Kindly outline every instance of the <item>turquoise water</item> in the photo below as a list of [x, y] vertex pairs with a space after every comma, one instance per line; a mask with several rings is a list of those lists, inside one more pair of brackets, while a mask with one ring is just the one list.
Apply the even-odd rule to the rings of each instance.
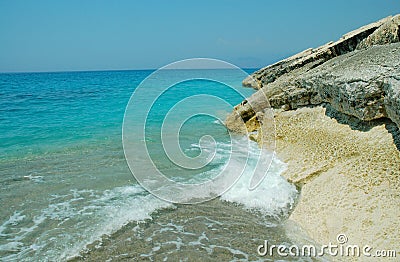
[[[132, 93], [142, 81], [154, 71], [122, 71], [0, 74], [0, 206], [0, 256], [4, 260], [64, 260], [77, 255], [89, 244], [119, 230], [129, 222], [150, 219], [155, 211], [175, 209], [175, 205], [155, 197], [138, 184], [129, 169], [124, 156], [122, 141], [122, 127], [125, 110]], [[242, 101], [244, 97], [219, 82], [203, 80], [184, 81], [170, 89], [157, 99], [149, 112], [145, 127], [149, 153], [155, 163], [167, 176], [176, 181], [205, 181], [215, 176], [227, 160], [231, 144], [249, 143], [246, 138], [238, 137], [233, 142], [221, 122], [234, 106]], [[196, 157], [201, 153], [199, 139], [206, 134], [212, 136], [217, 144], [216, 156], [211, 164], [196, 171], [184, 169], [170, 163], [161, 145], [161, 127], [166, 113], [181, 100], [200, 94], [211, 94], [228, 102], [220, 106], [212, 100], [201, 100], [179, 109], [183, 116], [186, 110], [197, 110], [212, 109], [216, 116], [200, 115], [190, 119], [181, 128], [179, 142], [184, 153], [191, 157]], [[280, 215], [288, 212], [297, 194], [295, 188], [279, 177], [285, 165], [277, 160], [272, 168], [274, 175], [267, 178], [259, 191], [249, 191], [241, 182], [221, 197], [222, 201], [238, 203], [248, 208], [257, 208], [271, 215]], [[230, 85], [241, 88], [242, 95], [252, 95], [253, 90], [240, 87], [243, 77], [221, 69], [207, 73], [217, 76]], [[138, 116], [143, 115], [141, 103], [147, 101], [147, 95], [140, 94], [132, 114]], [[150, 95], [159, 86], [163, 85], [165, 79], [160, 79], [147, 88]], [[171, 70], [167, 78], [194, 73], [187, 71]], [[143, 153], [133, 146], [129, 149], [140, 162]], [[166, 124], [164, 135], [175, 135]], [[172, 115], [170, 128], [180, 119]], [[141, 124], [134, 117], [130, 120], [133, 126]], [[254, 143], [252, 150], [259, 153], [258, 147]], [[140, 142], [142, 138], [138, 134], [138, 140], [131, 143]], [[144, 166], [140, 172], [147, 172]], [[202, 148], [207, 151], [207, 143]]]

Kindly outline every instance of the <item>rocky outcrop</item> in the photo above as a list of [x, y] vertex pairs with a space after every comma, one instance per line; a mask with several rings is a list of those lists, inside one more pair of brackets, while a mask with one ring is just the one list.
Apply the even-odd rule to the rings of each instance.
[[245, 85], [250, 84], [263, 87], [235, 108], [234, 112], [226, 120], [226, 124], [229, 129], [239, 132], [247, 131], [241, 119], [245, 122], [250, 119], [258, 112], [270, 107], [290, 110], [305, 106], [328, 103], [339, 112], [356, 117], [361, 120], [366, 121], [387, 117], [400, 126], [400, 81], [400, 43], [370, 46], [374, 44], [399, 41], [399, 35], [400, 15], [393, 17], [386, 18], [345, 35], [342, 39], [337, 42], [326, 45], [315, 50], [307, 50], [299, 54], [256, 72], [250, 77], [255, 81], [244, 80]]
[[400, 127], [400, 43], [379, 46], [374, 46], [365, 50], [359, 50], [335, 58], [311, 70], [308, 65], [303, 68], [294, 70], [259, 90], [254, 94], [235, 108], [235, 112], [226, 118], [226, 124], [229, 129], [242, 133], [246, 131], [240, 119], [241, 117], [246, 122], [259, 112], [270, 107], [286, 110], [292, 110], [300, 107], [328, 103], [339, 112], [356, 117], [361, 120], [366, 121], [388, 117]]
[[377, 29], [370, 35], [359, 43], [356, 48], [359, 49], [367, 48], [374, 45], [382, 45], [390, 43], [394, 43], [399, 42], [400, 36], [400, 15], [397, 15], [389, 19]]
[[397, 76], [390, 77], [384, 85], [383, 91], [384, 89], [385, 95], [384, 102], [387, 116], [400, 127], [400, 78], [400, 74], [397, 74]]
[[[306, 90], [302, 93], [309, 99], [309, 104], [319, 104], [323, 102], [329, 103], [333, 108], [342, 113], [356, 117], [361, 120], [368, 121], [385, 117], [389, 117], [400, 126], [400, 124], [394, 116], [400, 113], [399, 109], [398, 96], [400, 89], [399, 81], [395, 79], [400, 78], [400, 43], [381, 46], [375, 46], [368, 49], [347, 54], [336, 58], [329, 61], [298, 79], [300, 86]], [[297, 108], [305, 103], [301, 102], [290, 106]], [[388, 111], [392, 112], [388, 115]]]
[[[279, 158], [289, 165], [283, 176], [301, 189], [301, 195], [296, 207], [289, 218], [305, 230], [317, 242], [323, 244], [335, 241], [337, 234], [345, 233], [353, 243], [372, 246], [378, 249], [389, 249], [399, 250], [398, 238], [399, 234], [400, 172], [400, 143], [398, 139], [400, 123], [400, 49], [399, 36], [400, 14], [393, 17], [389, 17], [346, 34], [337, 42], [327, 44], [316, 49], [308, 49], [294, 56], [259, 70], [243, 81], [243, 85], [253, 87], [259, 90], [234, 108], [233, 112], [226, 119], [225, 123], [228, 128], [237, 132], [251, 132], [249, 137], [263, 145], [272, 145]], [[273, 121], [263, 118], [272, 112]], [[369, 122], [379, 118], [383, 120]]]
[[296, 69], [301, 68], [308, 64], [312, 64], [308, 68], [312, 68], [321, 64], [337, 56], [351, 52], [357, 49], [361, 49], [369, 47], [373, 45], [385, 44], [399, 42], [399, 37], [400, 15], [393, 16], [395, 17], [390, 16], [373, 23], [369, 24], [344, 35], [337, 42], [330, 42], [320, 47], [314, 49], [310, 48], [300, 53], [259, 70], [254, 73], [243, 81], [243, 85], [257, 89], [259, 89], [266, 85], [275, 81], [281, 76], [290, 72]]
[[[398, 250], [400, 187], [400, 143], [398, 139], [400, 123], [400, 49], [399, 36], [400, 14], [393, 17], [389, 17], [346, 34], [337, 42], [328, 44], [316, 49], [310, 49], [258, 71], [243, 81], [244, 85], [253, 87], [259, 90], [234, 108], [233, 112], [227, 117], [225, 124], [231, 130], [244, 133], [251, 132], [249, 137], [263, 145], [272, 145], [279, 158], [289, 165], [283, 176], [301, 189], [300, 199], [289, 219], [300, 225], [317, 242], [323, 244], [335, 241], [337, 234], [345, 233], [353, 243], [367, 244], [379, 249], [388, 248]], [[263, 118], [272, 111], [273, 119]]]

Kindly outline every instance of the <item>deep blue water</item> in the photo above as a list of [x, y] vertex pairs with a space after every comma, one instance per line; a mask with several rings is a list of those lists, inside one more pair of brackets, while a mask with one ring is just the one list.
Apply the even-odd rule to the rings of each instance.
[[0, 104], [1, 120], [0, 131], [1, 153], [13, 154], [20, 150], [19, 154], [39, 152], [43, 152], [50, 145], [54, 148], [61, 148], [82, 141], [105, 139], [116, 136], [120, 133], [122, 120], [125, 107], [133, 90], [151, 71], [112, 71], [108, 72], [77, 72], [55, 73], [36, 73], [0, 74]]

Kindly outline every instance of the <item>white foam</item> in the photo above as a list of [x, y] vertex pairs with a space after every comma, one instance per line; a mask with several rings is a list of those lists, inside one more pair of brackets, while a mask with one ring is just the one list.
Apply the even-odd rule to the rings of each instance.
[[[146, 219], [152, 219], [151, 214], [155, 211], [163, 208], [172, 207], [172, 205], [149, 194], [140, 186], [136, 185], [137, 186], [121, 187], [106, 191], [101, 197], [93, 201], [94, 206], [99, 206], [104, 205], [104, 207], [98, 212], [97, 217], [103, 217], [103, 219], [94, 227], [87, 229], [83, 235], [90, 236], [62, 253], [60, 257], [67, 258], [77, 254], [88, 244], [100, 239], [102, 235], [109, 235], [122, 227], [131, 221], [142, 221]], [[114, 200], [118, 198], [118, 202]]]
[[[44, 257], [50, 260], [64, 260], [77, 255], [89, 244], [101, 239], [102, 235], [110, 235], [131, 221], [142, 221], [146, 219], [151, 219], [151, 214], [156, 210], [174, 206], [155, 197], [138, 185], [129, 186], [119, 187], [101, 192], [94, 190], [72, 190], [66, 195], [52, 195], [47, 206], [32, 216], [22, 211], [17, 211], [5, 222], [0, 227], [0, 236], [7, 238], [7, 243], [0, 244], [0, 250], [9, 254], [4, 259], [21, 261]], [[286, 165], [275, 158], [268, 174], [258, 187], [254, 190], [249, 190], [250, 179], [252, 178], [259, 153], [267, 159], [271, 157], [270, 152], [260, 150], [255, 142], [248, 148], [248, 138], [240, 138], [231, 142], [244, 145], [238, 149], [244, 151], [234, 155], [229, 167], [225, 167], [224, 163], [230, 158], [232, 144], [218, 142], [215, 158], [216, 167], [192, 178], [194, 182], [208, 178], [214, 178], [224, 167], [233, 174], [238, 171], [238, 167], [243, 166], [243, 161], [247, 161], [249, 166], [237, 182], [226, 192], [221, 196], [221, 200], [241, 204], [248, 209], [260, 211], [267, 215], [276, 216], [286, 214], [293, 204], [297, 195], [296, 188], [280, 176]], [[178, 239], [173, 243], [179, 248], [181, 244]], [[198, 145], [193, 144], [191, 148], [197, 148]], [[180, 231], [182, 229], [176, 228], [174, 230]], [[39, 231], [40, 235], [36, 237]]]
[[[276, 217], [287, 214], [292, 207], [298, 195], [296, 188], [282, 177], [281, 174], [286, 168], [286, 164], [281, 161], [272, 155], [273, 153], [266, 150], [259, 149], [255, 143], [250, 151], [250, 157], [248, 160], [248, 166], [239, 179], [230, 189], [221, 196], [221, 199], [225, 201], [238, 203], [243, 205], [248, 209], [257, 210], [267, 215]], [[273, 157], [269, 170], [262, 182], [253, 190], [249, 189], [250, 182], [255, 172], [267, 172], [268, 165], [270, 161], [271, 157]], [[262, 154], [260, 160], [265, 167], [265, 169], [255, 170], [258, 154]], [[235, 161], [242, 161], [244, 160], [239, 158]], [[259, 176], [262, 177], [264, 173]]]
[[[0, 227], [0, 235], [7, 236], [8, 242], [0, 246], [0, 250], [15, 253], [3, 258], [10, 260], [28, 261], [37, 258], [45, 257], [50, 260], [64, 260], [76, 256], [89, 244], [101, 239], [102, 236], [111, 234], [131, 221], [142, 221], [146, 219], [151, 219], [151, 214], [156, 210], [174, 206], [149, 194], [139, 185], [131, 185], [133, 186], [118, 187], [99, 194], [92, 190], [71, 190], [71, 194], [61, 195], [54, 195], [49, 199], [51, 203], [36, 216], [29, 218], [21, 212], [16, 212], [4, 223]], [[37, 232], [37, 227], [46, 227], [46, 223], [53, 223], [57, 221], [57, 226], [42, 232], [33, 243], [29, 241], [32, 232]], [[15, 225], [22, 222], [27, 226], [16, 228]]]
[[[189, 180], [190, 183], [197, 183], [212, 179], [219, 175], [223, 169], [233, 177], [246, 166], [241, 177], [238, 180], [229, 190], [221, 195], [221, 200], [241, 204], [248, 209], [260, 211], [266, 215], [276, 217], [286, 216], [292, 207], [298, 195], [297, 189], [280, 175], [286, 168], [286, 164], [275, 157], [274, 153], [258, 147], [257, 143], [250, 141], [245, 137], [236, 137], [229, 143], [216, 142], [216, 152], [212, 163], [220, 164], [216, 168], [204, 172], [197, 175]], [[254, 190], [250, 190], [250, 181], [255, 176], [261, 178], [266, 175], [258, 186]], [[202, 150], [214, 150], [208, 147], [214, 147], [215, 145], [209, 144], [202, 144]], [[200, 148], [200, 144], [192, 144], [190, 148]], [[237, 149], [233, 155], [231, 151], [233, 147]], [[226, 183], [232, 183], [228, 176]], [[229, 165], [226, 165], [229, 159], [231, 157]], [[219, 192], [217, 187], [214, 192]], [[258, 164], [262, 168], [256, 168]], [[267, 174], [267, 167], [270, 167]]]
[[4, 232], [5, 230], [11, 226], [19, 225], [17, 224], [22, 221], [25, 217], [25, 215], [22, 215], [22, 212], [19, 212], [15, 211], [13, 215], [6, 221], [1, 225], [0, 226], [0, 236], [4, 237], [9, 235], [9, 234]]
[[222, 121], [218, 119], [217, 119], [212, 122], [215, 124], [220, 125], [224, 125]]
[[43, 176], [35, 175], [29, 174], [31, 175], [26, 175], [22, 177], [27, 180], [32, 180], [34, 182], [44, 182], [44, 180]]

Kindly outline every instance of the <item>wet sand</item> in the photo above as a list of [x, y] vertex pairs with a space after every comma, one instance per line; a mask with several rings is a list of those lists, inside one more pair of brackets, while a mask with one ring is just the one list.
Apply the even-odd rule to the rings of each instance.
[[[72, 261], [86, 260], [91, 261], [118, 261], [122, 260], [147, 261], [229, 261], [233, 260], [240, 261], [256, 260], [273, 261], [279, 257], [260, 256], [257, 252], [257, 248], [267, 240], [271, 243], [280, 244], [284, 243], [289, 245], [294, 243], [289, 234], [290, 228], [284, 223], [284, 218], [276, 218], [266, 217], [261, 214], [246, 210], [241, 206], [216, 199], [205, 203], [194, 205], [179, 205], [174, 209], [162, 210], [155, 214], [153, 219], [138, 223], [130, 223], [111, 236], [105, 236], [102, 241], [96, 242], [89, 246], [86, 252], [82, 252], [80, 257], [72, 259]], [[300, 261], [295, 257], [287, 257], [285, 261]]]

